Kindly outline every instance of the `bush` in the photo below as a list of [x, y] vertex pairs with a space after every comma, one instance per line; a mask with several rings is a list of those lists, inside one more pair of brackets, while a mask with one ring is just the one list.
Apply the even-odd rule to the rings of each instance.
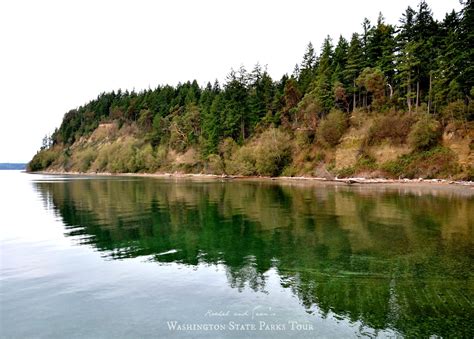
[[259, 175], [272, 176], [276, 176], [280, 174], [282, 170], [291, 160], [291, 150], [290, 135], [275, 128], [270, 128], [261, 134], [258, 140], [257, 146], [255, 151], [256, 161], [255, 165], [256, 171]]
[[348, 166], [350, 167], [345, 167], [337, 171], [337, 176], [343, 178], [345, 178], [353, 176], [356, 172], [355, 168], [352, 166]]
[[395, 114], [381, 117], [375, 120], [374, 123], [369, 130], [365, 143], [370, 146], [376, 145], [381, 143], [385, 140], [389, 141], [391, 145], [400, 145], [406, 143], [408, 135], [410, 132], [412, 126], [415, 122], [415, 118], [413, 115], [403, 114]]
[[237, 150], [238, 146], [237, 144], [232, 138], [228, 137], [221, 142], [218, 147], [220, 156], [225, 160], [229, 160], [234, 152]]
[[218, 155], [214, 154], [210, 154], [207, 158], [207, 164], [206, 169], [207, 173], [214, 174], [223, 174], [224, 172], [224, 163], [222, 158]]
[[124, 173], [132, 173], [140, 171], [152, 171], [155, 167], [155, 160], [152, 153], [153, 151], [150, 145], [148, 145], [141, 149], [138, 141], [133, 138], [129, 138], [119, 141], [115, 141], [114, 143], [105, 145], [99, 149], [97, 156], [95, 160], [90, 167], [91, 171], [101, 172]]
[[157, 164], [151, 144], [147, 144], [137, 150], [135, 157], [135, 161], [137, 169], [137, 171], [152, 173], [157, 170]]
[[239, 175], [243, 175], [247, 176], [256, 174], [255, 164], [256, 162], [255, 156], [255, 152], [254, 148], [250, 145], [244, 145], [235, 152], [232, 156], [230, 160], [226, 162], [226, 171], [230, 174]]
[[437, 147], [428, 151], [416, 152], [404, 155], [393, 161], [387, 162], [380, 167], [388, 174], [393, 177], [397, 177], [416, 178], [420, 177], [431, 178], [447, 178], [459, 174], [460, 168], [457, 162], [456, 155], [453, 151], [448, 148], [441, 147]]
[[447, 104], [441, 111], [441, 118], [442, 116], [443, 120], [453, 121], [460, 120], [465, 120], [467, 117], [467, 107], [462, 100], [458, 100]]
[[114, 152], [110, 155], [108, 164], [107, 168], [110, 172], [115, 173], [133, 173], [138, 170], [135, 159], [135, 149], [131, 141], [126, 141], [120, 144], [113, 144], [119, 147], [114, 147]]
[[464, 176], [464, 179], [470, 181], [474, 181], [474, 166], [468, 166], [466, 172]]
[[75, 166], [79, 172], [87, 172], [96, 158], [97, 154], [94, 150], [90, 149], [89, 149], [84, 150], [79, 152], [76, 152], [75, 160], [76, 164]]
[[408, 140], [410, 144], [414, 149], [419, 150], [426, 150], [431, 148], [437, 145], [441, 139], [442, 133], [441, 127], [440, 123], [436, 120], [430, 115], [425, 113], [421, 115], [419, 119], [413, 127], [408, 136]]
[[361, 172], [368, 171], [374, 171], [378, 169], [378, 166], [375, 159], [370, 155], [364, 152], [362, 152], [353, 166], [345, 167], [339, 170], [336, 174], [340, 177], [349, 177]]
[[322, 143], [333, 147], [337, 145], [340, 139], [346, 130], [348, 126], [346, 116], [343, 112], [339, 110], [334, 109], [323, 119], [322, 119], [317, 129], [317, 136], [318, 140]]
[[169, 166], [168, 153], [168, 149], [166, 145], [159, 145], [156, 150], [156, 157], [155, 155], [156, 167], [158, 169], [162, 169], [168, 166]]
[[270, 128], [261, 134], [259, 137], [248, 144], [243, 146], [235, 152], [227, 163], [226, 168], [230, 174], [249, 175], [277, 176], [281, 173], [283, 169], [291, 160], [291, 140], [288, 134], [276, 128]]
[[54, 148], [48, 148], [50, 149], [45, 149], [38, 152], [29, 163], [27, 167], [28, 171], [34, 172], [37, 171], [41, 171], [47, 169], [51, 165], [58, 159], [60, 155], [60, 151]]

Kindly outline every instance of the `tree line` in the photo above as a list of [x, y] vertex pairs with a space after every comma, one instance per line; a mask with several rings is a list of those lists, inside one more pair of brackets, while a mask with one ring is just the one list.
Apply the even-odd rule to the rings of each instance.
[[258, 64], [250, 71], [242, 67], [229, 73], [222, 84], [216, 81], [201, 88], [195, 79], [175, 86], [165, 85], [137, 92], [119, 90], [101, 94], [94, 100], [65, 114], [61, 125], [44, 144], [46, 148], [57, 144], [71, 145], [82, 136], [88, 135], [102, 122], [116, 121], [120, 125], [132, 123], [137, 125], [147, 141], [154, 147], [164, 143], [179, 152], [196, 145], [204, 156], [217, 153], [221, 141], [230, 137], [239, 144], [271, 126], [281, 127], [293, 131], [299, 129], [315, 133], [318, 124], [333, 108], [349, 114], [356, 110], [384, 112], [392, 111], [425, 112], [441, 119], [473, 121], [472, 101], [474, 94], [473, 50], [474, 42], [474, 16], [472, 0], [466, 0], [461, 11], [448, 13], [442, 21], [435, 20], [426, 1], [421, 1], [416, 9], [408, 7], [402, 15], [398, 25], [388, 24], [381, 13], [374, 24], [364, 18], [361, 31], [352, 34], [349, 40], [341, 36], [335, 41], [327, 35], [318, 54], [311, 42], [307, 46], [301, 62], [296, 64], [292, 73], [283, 75], [279, 80], [272, 79], [266, 68]]

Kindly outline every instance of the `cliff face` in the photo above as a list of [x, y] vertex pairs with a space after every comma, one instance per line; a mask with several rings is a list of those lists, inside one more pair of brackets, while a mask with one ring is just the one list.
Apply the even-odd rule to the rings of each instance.
[[91, 173], [105, 172], [116, 173], [143, 173], [170, 172], [242, 175], [291, 176], [342, 177], [441, 178], [474, 180], [474, 123], [451, 123], [439, 128], [437, 141], [425, 148], [416, 148], [409, 137], [418, 118], [415, 114], [406, 130], [398, 130], [404, 126], [396, 126], [405, 123], [396, 120], [407, 119], [405, 115], [400, 115], [396, 118], [383, 114], [364, 115], [360, 112], [350, 115], [344, 131], [335, 144], [331, 145], [322, 138], [323, 131], [292, 130], [282, 127], [267, 127], [239, 145], [230, 138], [221, 141], [217, 153], [205, 155], [197, 143], [177, 150], [168, 143], [163, 143], [153, 146], [146, 134], [135, 123], [120, 125], [116, 122], [102, 123], [87, 136], [83, 136], [70, 145], [55, 144], [38, 152], [29, 164], [30, 171], [57, 171]]

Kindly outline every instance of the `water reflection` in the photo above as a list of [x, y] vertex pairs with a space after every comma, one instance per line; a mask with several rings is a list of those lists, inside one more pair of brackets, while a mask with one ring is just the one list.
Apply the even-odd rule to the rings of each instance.
[[234, 288], [242, 289], [247, 286], [257, 291], [273, 293], [266, 285], [265, 273], [274, 268], [279, 276], [281, 285], [291, 290], [310, 313], [316, 306], [323, 315], [331, 312], [351, 321], [359, 321], [375, 329], [392, 329], [409, 336], [473, 336], [474, 298], [474, 198], [450, 191], [436, 190], [427, 192], [428, 188], [377, 188], [324, 185], [299, 185], [244, 181], [235, 182], [170, 180], [143, 178], [96, 178], [88, 180], [47, 180], [34, 183], [45, 204], [54, 208], [65, 224], [65, 233], [79, 244], [95, 247], [105, 258], [122, 259], [145, 256], [156, 262], [173, 262], [188, 265], [208, 264], [225, 266], [229, 285]]

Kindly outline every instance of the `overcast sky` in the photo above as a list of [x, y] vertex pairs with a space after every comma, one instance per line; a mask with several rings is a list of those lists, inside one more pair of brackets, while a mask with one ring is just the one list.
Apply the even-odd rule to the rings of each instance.
[[[101, 92], [121, 88], [138, 90], [167, 83], [171, 84], [196, 79], [202, 85], [217, 78], [221, 81], [232, 67], [237, 68], [242, 64], [250, 70], [257, 61], [266, 66], [273, 78], [278, 79], [285, 73], [291, 73], [295, 64], [300, 62], [307, 43], [311, 40], [318, 51], [327, 33], [336, 41], [340, 34], [349, 39], [353, 31], [361, 32], [362, 19], [367, 16], [374, 23], [380, 10], [388, 23], [396, 24], [407, 6], [417, 7], [417, 0], [332, 0], [327, 1], [303, 0], [282, 1], [278, 0], [193, 0], [151, 1], [142, 0], [118, 1], [82, 0], [72, 1], [56, 0], [0, 0], [0, 162], [28, 162], [41, 144], [42, 137], [59, 126], [65, 112], [94, 98]], [[458, 0], [429, 0], [435, 19], [441, 20], [446, 12], [461, 8]]]

